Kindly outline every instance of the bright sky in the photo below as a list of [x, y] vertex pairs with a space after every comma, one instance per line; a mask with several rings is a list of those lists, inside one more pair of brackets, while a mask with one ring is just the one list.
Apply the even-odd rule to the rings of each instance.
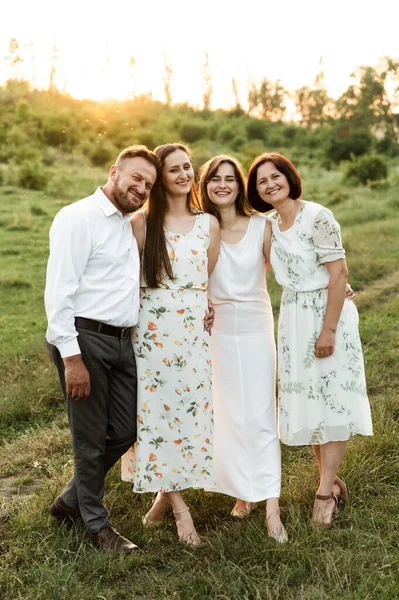
[[[365, 65], [375, 66], [379, 57], [388, 56], [399, 58], [399, 2], [395, 0], [381, 0], [372, 3], [365, 0], [280, 0], [245, 0], [121, 0], [105, 2], [100, 0], [18, 0], [13, 3], [6, 0], [0, 23], [0, 83], [9, 77], [9, 71], [2, 57], [6, 56], [10, 39], [15, 37], [21, 45], [32, 44], [25, 52], [35, 56], [37, 85], [46, 87], [49, 81], [50, 59], [55, 44], [58, 50], [56, 85], [60, 89], [64, 88], [74, 97], [99, 99], [126, 98], [133, 89], [138, 93], [152, 93], [155, 99], [164, 100], [163, 83], [163, 55], [173, 64], [172, 102], [187, 102], [193, 106], [202, 105], [201, 71], [208, 51], [213, 85], [212, 107], [231, 107], [234, 102], [231, 82], [233, 77], [237, 80], [240, 99], [245, 106], [248, 84], [251, 78], [257, 81], [264, 77], [273, 80], [280, 79], [285, 88], [292, 90], [313, 82], [322, 55], [327, 89], [334, 98], [348, 87], [350, 74], [356, 66]], [[131, 57], [135, 59], [135, 69], [128, 68]]]

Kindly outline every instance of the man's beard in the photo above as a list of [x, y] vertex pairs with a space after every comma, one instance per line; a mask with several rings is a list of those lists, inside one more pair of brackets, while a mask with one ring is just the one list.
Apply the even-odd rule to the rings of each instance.
[[[129, 188], [125, 191], [120, 188], [118, 181], [115, 181], [113, 185], [112, 191], [114, 199], [122, 213], [130, 213], [135, 211], [139, 209], [144, 204], [145, 198], [137, 190], [132, 187]], [[142, 199], [140, 200], [136, 198], [132, 199], [129, 198], [129, 190], [133, 190], [137, 196], [138, 196]]]

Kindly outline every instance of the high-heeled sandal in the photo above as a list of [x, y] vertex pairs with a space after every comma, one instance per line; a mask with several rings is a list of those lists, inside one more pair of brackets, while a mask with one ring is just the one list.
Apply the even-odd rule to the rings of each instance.
[[331, 520], [327, 522], [323, 520], [322, 522], [317, 520], [312, 517], [311, 521], [312, 525], [321, 527], [328, 528], [332, 526], [333, 518], [338, 516], [338, 498], [331, 491], [331, 495], [325, 495], [315, 494], [315, 499], [323, 501], [329, 501], [333, 499], [335, 506], [331, 514]]
[[[159, 492], [154, 495], [154, 499], [151, 507], [149, 511], [142, 518], [142, 522], [145, 527], [152, 527], [160, 525], [162, 522], [166, 513], [169, 504], [169, 500], [167, 495], [162, 493], [163, 492]], [[152, 514], [155, 504], [160, 504], [164, 502], [164, 505], [156, 518], [153, 518]]]
[[237, 506], [238, 500], [231, 511], [231, 515], [234, 517], [239, 518], [241, 519], [246, 517], [251, 513], [252, 507], [252, 503], [250, 502], [243, 501], [244, 507], [245, 508], [238, 508]]
[[178, 537], [180, 541], [186, 544], [191, 547], [198, 547], [201, 543], [200, 538], [196, 531], [190, 514], [191, 525], [191, 529], [186, 534], [183, 530], [183, 524], [182, 520], [180, 516], [185, 513], [190, 513], [189, 507], [178, 511], [173, 511], [175, 517], [177, 529]]
[[334, 485], [338, 485], [340, 488], [341, 492], [339, 496], [336, 496], [338, 505], [338, 507], [343, 506], [347, 503], [349, 502], [349, 492], [347, 486], [344, 481], [337, 476], [334, 481]]
[[275, 513], [272, 513], [272, 514], [266, 517], [266, 523], [268, 535], [270, 537], [279, 543], [284, 543], [288, 542], [288, 535], [284, 526], [280, 520], [280, 524], [276, 530], [273, 530], [270, 525], [269, 520]]

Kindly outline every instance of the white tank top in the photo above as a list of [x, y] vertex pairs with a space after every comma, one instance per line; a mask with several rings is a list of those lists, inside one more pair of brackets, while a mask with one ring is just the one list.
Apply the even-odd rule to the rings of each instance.
[[215, 305], [231, 302], [258, 302], [270, 307], [270, 299], [267, 291], [265, 263], [263, 252], [264, 229], [266, 224], [266, 217], [260, 214], [254, 214], [250, 218], [247, 230], [242, 239], [237, 244], [229, 244], [222, 241], [218, 261], [210, 277], [208, 293], [210, 298]]

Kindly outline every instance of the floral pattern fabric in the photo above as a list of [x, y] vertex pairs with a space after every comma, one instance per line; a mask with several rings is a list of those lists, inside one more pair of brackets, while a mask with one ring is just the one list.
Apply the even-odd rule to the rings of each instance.
[[160, 288], [155, 289], [144, 287], [142, 291], [139, 319], [133, 335], [133, 343], [137, 362], [138, 386], [137, 444], [122, 458], [122, 479], [134, 482], [134, 492], [175, 491], [191, 487], [205, 487], [214, 486], [212, 439], [213, 418], [211, 392], [211, 367], [209, 345], [209, 335], [204, 328], [203, 320], [208, 308], [207, 301], [208, 274], [207, 276], [210, 215], [199, 213], [193, 228], [187, 235], [165, 231], [175, 280], [166, 279]]
[[330, 441], [343, 441], [355, 434], [372, 435], [372, 422], [367, 394], [362, 351], [358, 328], [358, 315], [355, 303], [345, 300], [337, 328], [334, 352], [330, 357], [319, 359], [314, 354], [315, 344], [322, 329], [327, 307], [329, 274], [325, 263], [346, 257], [342, 246], [340, 228], [331, 211], [316, 203], [305, 202], [300, 210], [292, 227], [285, 231], [280, 231], [277, 212], [269, 216], [272, 226], [271, 263], [276, 279], [283, 287], [278, 327], [278, 365], [279, 431], [281, 440], [288, 445], [323, 444]]

